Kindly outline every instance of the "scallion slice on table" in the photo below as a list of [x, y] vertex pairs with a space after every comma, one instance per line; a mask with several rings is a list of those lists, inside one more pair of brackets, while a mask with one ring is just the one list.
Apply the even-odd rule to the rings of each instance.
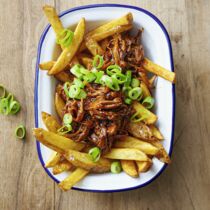
[[26, 134], [26, 130], [25, 126], [21, 125], [19, 125], [15, 130], [15, 136], [20, 139], [24, 139]]
[[17, 111], [18, 113], [21, 107], [19, 103], [20, 102], [14, 101], [12, 101], [9, 105], [9, 114], [10, 114], [14, 115], [15, 113], [16, 115]]
[[119, 161], [114, 161], [111, 165], [111, 172], [116, 174], [121, 172], [122, 170], [121, 165]]
[[5, 98], [6, 94], [6, 90], [4, 86], [0, 84], [0, 99]]
[[93, 162], [96, 162], [100, 159], [101, 153], [100, 149], [97, 147], [95, 147], [89, 150], [89, 154]]

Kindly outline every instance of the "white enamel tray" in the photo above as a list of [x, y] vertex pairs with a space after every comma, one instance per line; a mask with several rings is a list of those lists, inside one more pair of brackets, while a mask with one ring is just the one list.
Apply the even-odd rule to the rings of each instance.
[[[172, 71], [173, 71], [173, 60], [170, 40], [167, 32], [162, 23], [151, 13], [141, 8], [125, 5], [103, 4], [97, 5], [90, 5], [74, 8], [61, 13], [60, 17], [64, 27], [74, 26], [79, 21], [81, 17], [85, 17], [87, 22], [87, 29], [89, 30], [103, 23], [113, 19], [118, 18], [129, 12], [133, 13], [135, 29], [143, 26], [144, 30], [142, 39], [146, 56], [154, 62]], [[52, 60], [54, 47], [55, 47], [55, 35], [51, 27], [48, 25], [41, 36], [38, 48], [38, 52], [36, 70], [35, 93], [34, 99], [35, 115], [35, 126], [45, 128], [41, 118], [41, 112], [44, 111], [53, 114], [55, 114], [53, 99], [56, 82], [54, 78], [47, 76], [45, 71], [40, 71], [38, 66], [41, 62]], [[119, 174], [105, 173], [107, 174], [90, 174], [72, 188], [78, 190], [98, 192], [114, 192], [134, 189], [145, 186], [159, 176], [166, 166], [165, 164], [154, 158], [152, 169], [147, 172], [141, 174], [139, 178], [132, 178], [123, 172]], [[155, 111], [158, 117], [158, 126], [164, 137], [163, 145], [167, 152], [171, 155], [173, 143], [175, 103], [175, 92], [174, 85], [167, 81], [161, 78], [158, 78], [155, 91], [156, 107]], [[43, 166], [48, 159], [52, 152], [52, 151], [37, 141], [37, 150], [40, 161]], [[59, 182], [68, 176], [67, 172], [57, 175], [53, 175], [51, 169], [45, 169], [46, 172], [54, 181]]]

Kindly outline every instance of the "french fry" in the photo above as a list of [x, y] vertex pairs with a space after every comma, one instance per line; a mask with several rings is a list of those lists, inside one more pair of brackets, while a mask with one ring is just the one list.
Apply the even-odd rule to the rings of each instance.
[[86, 170], [81, 168], [78, 168], [74, 170], [68, 177], [58, 184], [58, 185], [62, 190], [66, 191], [70, 189], [77, 183], [85, 177], [85, 176], [90, 172]]
[[104, 155], [103, 157], [110, 159], [128, 160], [134, 160], [143, 161], [147, 161], [148, 159], [147, 155], [141, 151], [137, 149], [123, 148], [112, 148], [110, 152]]
[[52, 132], [57, 133], [57, 131], [61, 126], [55, 118], [56, 117], [54, 117], [51, 115], [45, 112], [42, 112], [42, 119], [47, 129]]
[[[133, 17], [131, 13], [129, 13], [124, 16], [117, 19], [111, 21], [105, 24], [100, 26], [93, 30], [88, 33], [85, 37], [86, 38], [88, 37], [93, 39], [96, 41], [100, 41], [104, 39], [117, 33], [121, 33], [125, 31], [130, 30], [132, 27]], [[86, 49], [85, 41], [84, 41], [81, 46], [79, 52], [80, 52]]]
[[98, 55], [96, 54], [103, 55], [104, 51], [103, 50], [100, 46], [94, 39], [90, 38], [88, 38], [85, 42], [86, 46], [93, 56]]
[[124, 27], [129, 25], [132, 24], [133, 18], [132, 13], [129, 13], [117, 19], [111, 21], [103, 25], [102, 25], [91, 31], [86, 35], [86, 37], [90, 37], [95, 40], [97, 41], [101, 41], [102, 39], [107, 38], [107, 37], [115, 34], [116, 33], [120, 33], [123, 31], [120, 31], [120, 27], [124, 26]]
[[55, 77], [55, 78], [64, 83], [66, 82], [70, 82], [74, 80], [73, 79], [72, 76], [71, 78], [69, 74], [64, 71], [60, 72], [54, 75]]
[[76, 53], [80, 45], [83, 40], [85, 32], [85, 20], [83, 17], [79, 22], [75, 30], [73, 40], [70, 46], [65, 48], [62, 52], [54, 65], [48, 73], [49, 75], [53, 75], [58, 73], [62, 71], [70, 62]]
[[61, 158], [61, 154], [57, 153], [58, 152], [53, 151], [51, 156], [47, 162], [45, 163], [45, 167], [48, 168], [53, 167], [57, 164], [58, 164]]
[[62, 118], [63, 120], [63, 109], [65, 106], [65, 104], [63, 100], [57, 92], [55, 94], [55, 108], [57, 113], [61, 120]]
[[144, 69], [161, 77], [173, 83], [175, 83], [175, 73], [168, 70], [154, 63], [148, 59], [146, 58], [144, 58], [143, 65]]
[[154, 155], [158, 154], [159, 150], [158, 148], [147, 142], [143, 141], [140, 140], [133, 137], [128, 136], [124, 136], [119, 139], [115, 141], [114, 146], [116, 148], [131, 148], [138, 149], [145, 153], [146, 154], [150, 155]]
[[152, 162], [149, 158], [149, 161], [136, 161], [137, 168], [139, 173], [146, 172], [150, 169], [152, 165]]
[[75, 166], [81, 168], [85, 169], [92, 172], [101, 173], [110, 171], [111, 161], [107, 159], [103, 158], [100, 158], [97, 162], [93, 162], [91, 159], [90, 155], [86, 153], [79, 152], [74, 150], [68, 150], [64, 155], [65, 158], [71, 163]]
[[133, 104], [133, 106], [136, 111], [137, 112], [138, 112], [140, 116], [144, 116], [145, 117], [143, 121], [147, 124], [154, 124], [157, 120], [157, 116], [147, 109], [142, 105], [139, 103], [135, 101]]
[[144, 99], [145, 98], [149, 96], [151, 96], [151, 94], [148, 88], [144, 82], [142, 81], [140, 84], [141, 89], [142, 89]]
[[57, 37], [63, 30], [64, 29], [62, 24], [58, 16], [54, 7], [47, 5], [46, 4], [43, 8], [43, 10], [48, 20], [56, 34]]
[[152, 142], [153, 145], [160, 149], [159, 153], [155, 156], [161, 161], [168, 164], [171, 163], [171, 160], [169, 156], [163, 146], [159, 141], [154, 141], [156, 142]]
[[84, 148], [84, 144], [81, 143], [77, 143], [70, 139], [63, 136], [61, 136], [52, 132], [47, 131], [41, 128], [34, 128], [33, 130], [33, 134], [37, 140], [46, 146], [59, 153], [62, 154], [69, 150], [70, 149], [78, 150], [82, 150]]
[[44, 62], [39, 64], [39, 68], [42, 70], [50, 70], [53, 66], [55, 63], [55, 61], [46, 61], [48, 62]]
[[91, 69], [92, 68], [92, 64], [93, 60], [89, 57], [85, 55], [81, 54], [80, 56], [79, 54], [79, 58], [84, 66], [88, 69]]
[[63, 160], [56, 164], [53, 168], [52, 173], [55, 175], [59, 174], [65, 171], [69, 171], [74, 169], [75, 167], [68, 161], [64, 159], [65, 160]]
[[121, 164], [123, 171], [127, 174], [132, 177], [136, 177], [135, 178], [139, 176], [139, 173], [137, 171], [135, 161], [129, 160], [121, 160]]
[[153, 136], [160, 140], [163, 140], [164, 138], [160, 131], [159, 130], [155, 125], [149, 125], [150, 128], [152, 132]]

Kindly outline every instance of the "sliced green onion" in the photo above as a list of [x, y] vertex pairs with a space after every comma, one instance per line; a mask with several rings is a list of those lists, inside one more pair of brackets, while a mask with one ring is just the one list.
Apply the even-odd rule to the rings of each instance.
[[132, 101], [130, 98], [126, 98], [124, 102], [129, 105], [133, 102]]
[[81, 72], [81, 68], [85, 68], [79, 64], [75, 64], [70, 70], [71, 73], [77, 77], [77, 78], [82, 79], [83, 75]]
[[5, 98], [6, 94], [6, 90], [3, 85], [0, 85], [0, 99]]
[[132, 71], [128, 70], [126, 72], [126, 81], [124, 85], [126, 87], [130, 86], [131, 82], [132, 75]]
[[74, 85], [71, 85], [70, 90], [69, 88], [69, 93], [68, 93], [70, 98], [75, 98], [79, 95], [81, 90], [78, 86]]
[[103, 65], [104, 62], [103, 57], [104, 56], [96, 55], [93, 60], [93, 67], [97, 68], [95, 69], [100, 69]]
[[81, 88], [81, 90], [78, 96], [74, 98], [79, 99], [83, 99], [87, 97], [87, 93], [83, 90]]
[[128, 93], [131, 89], [132, 91], [132, 88], [128, 86], [129, 87], [123, 87], [122, 90], [125, 96], [128, 96]]
[[90, 71], [86, 69], [82, 66], [80, 69], [80, 72], [84, 75], [86, 75], [90, 73]]
[[15, 136], [20, 139], [24, 139], [26, 134], [26, 130], [25, 126], [21, 125], [19, 125], [15, 130]]
[[11, 103], [14, 99], [14, 97], [10, 92], [7, 97], [5, 98], [7, 98], [9, 103]]
[[73, 118], [71, 114], [70, 113], [66, 113], [63, 118], [63, 121], [64, 125], [68, 125], [72, 123]]
[[9, 114], [13, 114], [13, 115], [20, 111], [21, 106], [20, 106], [19, 102], [15, 101], [12, 101], [9, 105]]
[[111, 65], [107, 67], [106, 72], [109, 76], [113, 76], [112, 75], [117, 73], [121, 73], [121, 67], [117, 65]]
[[142, 89], [140, 87], [136, 87], [134, 88], [128, 92], [129, 99], [130, 98], [133, 100], [135, 100], [139, 98], [142, 94]]
[[96, 78], [95, 74], [91, 72], [87, 72], [89, 73], [87, 74], [83, 77], [84, 81], [85, 81], [89, 83], [93, 82]]
[[100, 159], [101, 153], [100, 149], [97, 147], [95, 147], [89, 150], [89, 154], [93, 162], [96, 162]]
[[119, 82], [117, 83], [122, 84], [126, 82], [126, 76], [124, 74], [120, 73], [115, 73], [117, 74], [112, 75], [112, 78], [114, 78]]
[[139, 112], [137, 112], [131, 116], [130, 120], [133, 122], [138, 122], [142, 121], [148, 117], [145, 115], [141, 116]]
[[64, 47], [68, 47], [72, 42], [74, 34], [74, 32], [72, 32], [72, 31], [68, 29], [64, 29], [58, 36], [57, 40], [56, 38], [56, 43], [62, 45]]
[[134, 78], [131, 80], [131, 85], [133, 88], [138, 87], [139, 87], [140, 83], [140, 81], [138, 79]]
[[60, 128], [57, 130], [58, 134], [64, 135], [65, 134], [71, 131], [72, 130], [72, 126], [69, 124], [67, 125], [65, 125]]
[[154, 102], [155, 102], [154, 98], [150, 96], [147, 97], [143, 100], [142, 105], [148, 109], [150, 109], [154, 106]]
[[118, 82], [115, 78], [112, 78], [106, 75], [104, 75], [103, 77], [102, 75], [101, 82], [103, 84], [104, 84], [111, 89], [117, 91], [121, 90], [120, 89]]
[[122, 170], [121, 165], [119, 161], [116, 161], [112, 163], [111, 166], [111, 172], [116, 174], [121, 172]]
[[69, 91], [71, 84], [69, 82], [65, 82], [63, 88], [65, 93], [68, 98], [69, 96]]
[[8, 115], [10, 111], [9, 104], [9, 102], [7, 98], [4, 98], [0, 100], [0, 113], [5, 114], [3, 115]]
[[95, 71], [94, 73], [96, 77], [95, 82], [95, 83], [100, 84], [101, 79], [104, 74], [104, 71]]
[[84, 88], [85, 85], [84, 84], [80, 79], [74, 78], [74, 79], [73, 83], [80, 88]]

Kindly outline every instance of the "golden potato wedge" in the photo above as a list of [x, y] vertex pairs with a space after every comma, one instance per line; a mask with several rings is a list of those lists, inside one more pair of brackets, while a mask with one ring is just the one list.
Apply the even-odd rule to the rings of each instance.
[[44, 62], [39, 64], [39, 68], [42, 70], [50, 70], [53, 66], [55, 63], [55, 61], [46, 61], [48, 62]]
[[65, 171], [69, 171], [74, 169], [75, 167], [68, 161], [64, 159], [65, 160], [63, 160], [56, 164], [53, 168], [52, 173], [55, 175], [59, 174]]
[[150, 128], [152, 132], [153, 136], [160, 140], [163, 140], [164, 138], [159, 129], [154, 125], [149, 125]]
[[135, 178], [138, 177], [139, 177], [139, 172], [138, 174], [136, 166], [135, 161], [129, 160], [121, 160], [121, 165], [124, 172], [130, 176]]
[[100, 46], [95, 40], [91, 38], [87, 38], [85, 42], [86, 46], [93, 56], [98, 55], [96, 54], [103, 55], [104, 51], [103, 50]]
[[61, 154], [57, 153], [58, 152], [53, 151], [51, 156], [47, 162], [45, 163], [45, 167], [48, 168], [54, 167], [57, 163], [58, 164], [61, 158]]
[[93, 162], [91, 159], [90, 155], [86, 153], [79, 152], [74, 150], [68, 150], [64, 155], [65, 158], [71, 163], [75, 166], [81, 168], [85, 169], [92, 172], [101, 173], [110, 171], [111, 161], [107, 159], [103, 158], [100, 158], [97, 162]]
[[63, 30], [64, 29], [62, 24], [58, 16], [54, 7], [47, 5], [46, 4], [43, 8], [43, 10], [48, 20], [56, 34], [57, 37]]
[[133, 149], [127, 148], [128, 149], [122, 148], [112, 148], [110, 152], [104, 155], [103, 157], [110, 159], [128, 160], [134, 160], [143, 161], [147, 161], [148, 159], [147, 155], [141, 151], [137, 149]]
[[157, 140], [153, 135], [151, 130], [149, 126], [142, 122], [129, 122], [127, 126], [127, 129], [129, 133], [133, 136], [137, 138], [148, 142], [152, 142]]
[[84, 66], [88, 69], [91, 69], [92, 67], [93, 60], [91, 58], [84, 54], [80, 54], [79, 57], [79, 58]]
[[49, 75], [53, 75], [58, 73], [64, 70], [65, 67], [70, 63], [77, 51], [79, 47], [83, 40], [85, 32], [85, 20], [83, 17], [79, 22], [75, 30], [73, 40], [70, 46], [63, 49], [63, 50], [59, 57], [54, 65], [48, 73]]
[[[117, 19], [111, 21], [105, 24], [100, 26], [93, 30], [88, 33], [86, 37], [90, 37], [97, 41], [101, 41], [103, 39], [108, 37], [107, 34], [109, 31], [109, 36], [114, 35], [115, 33], [121, 33], [122, 31], [120, 32], [119, 29], [120, 26], [126, 26], [130, 24], [132, 24], [133, 18], [132, 13], [129, 13]], [[117, 30], [116, 32], [116, 28], [118, 28]], [[103, 35], [106, 34], [106, 36]], [[113, 32], [114, 31], [114, 34]]]
[[161, 161], [168, 164], [171, 163], [171, 160], [169, 156], [163, 146], [159, 141], [154, 141], [156, 142], [152, 142], [153, 145], [160, 149], [159, 153], [155, 156]]
[[151, 96], [151, 95], [150, 91], [144, 82], [142, 81], [140, 84], [141, 89], [142, 89], [144, 99], [145, 98], [149, 96]]
[[115, 141], [114, 146], [114, 147], [119, 148], [131, 148], [138, 149], [145, 153], [146, 154], [150, 155], [154, 155], [158, 154], [159, 150], [158, 148], [147, 142], [143, 141], [140, 140], [133, 137], [128, 136], [124, 136]]
[[72, 82], [73, 81], [73, 77], [70, 76], [67, 72], [63, 71], [62, 72], [58, 72], [60, 73], [54, 75], [55, 77], [55, 78], [64, 83], [67, 82]]
[[142, 105], [139, 102], [135, 101], [133, 103], [133, 107], [140, 116], [144, 116], [146, 118], [143, 121], [147, 124], [154, 124], [157, 120], [157, 116], [153, 113], [147, 109]]
[[57, 92], [55, 94], [55, 108], [57, 113], [61, 120], [62, 118], [63, 120], [63, 110], [65, 106], [65, 104], [63, 100]]
[[56, 118], [49, 114], [45, 112], [42, 112], [42, 119], [47, 129], [52, 132], [57, 133], [57, 131], [61, 126], [57, 120], [56, 119]]
[[[117, 33], [121, 33], [125, 31], [127, 31], [131, 29], [133, 25], [132, 24], [129, 24], [125, 25], [121, 25], [117, 27], [113, 27], [106, 31], [107, 30], [99, 31], [95, 34], [93, 35], [88, 35], [87, 33], [86, 37], [89, 37], [93, 39], [98, 42], [104, 39]], [[85, 40], [81, 45], [80, 50], [79, 48], [79, 52], [81, 52], [85, 50], [86, 48]]]
[[33, 130], [33, 134], [36, 139], [43, 144], [48, 147], [57, 152], [62, 154], [63, 153], [67, 151], [69, 150], [67, 149], [81, 150], [84, 148], [84, 144], [80, 143], [77, 143], [70, 139], [63, 136], [61, 136], [52, 132], [47, 131], [41, 128], [34, 128]]
[[175, 73], [168, 70], [154, 63], [147, 58], [144, 58], [143, 65], [144, 69], [161, 77], [173, 83], [175, 83]]
[[86, 170], [81, 168], [78, 168], [74, 170], [68, 177], [58, 184], [58, 185], [62, 190], [66, 191], [70, 189], [77, 183], [85, 177], [85, 176], [90, 172]]
[[150, 169], [152, 165], [152, 161], [150, 160], [148, 161], [136, 161], [137, 168], [139, 173], [146, 172]]

